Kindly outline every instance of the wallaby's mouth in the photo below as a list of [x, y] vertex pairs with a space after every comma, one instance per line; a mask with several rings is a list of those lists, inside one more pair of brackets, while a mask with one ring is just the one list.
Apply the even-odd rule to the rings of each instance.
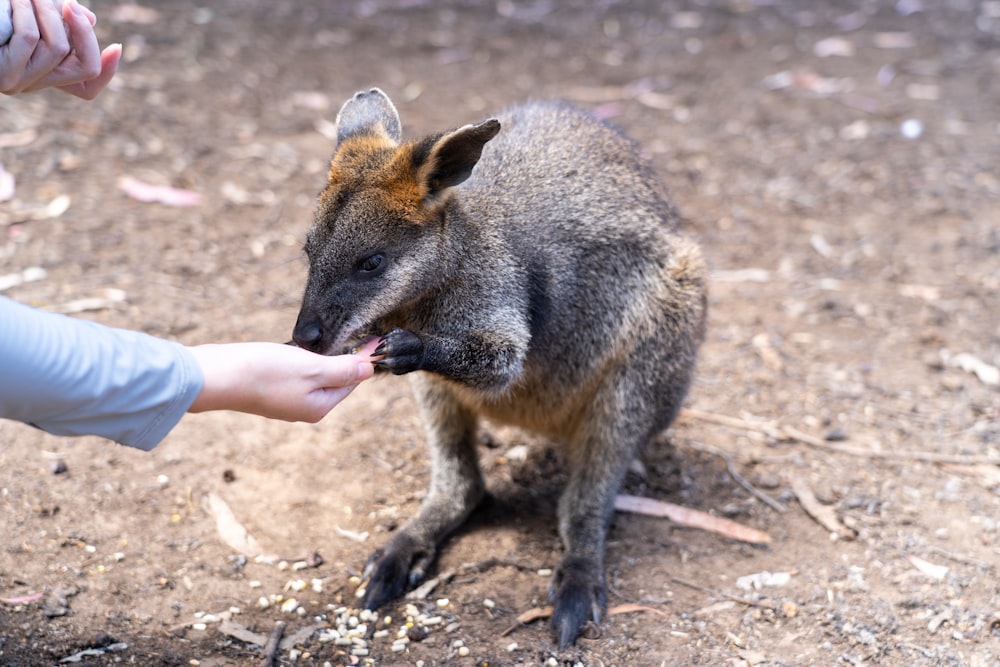
[[355, 354], [367, 345], [373, 341], [381, 338], [381, 335], [373, 333], [368, 328], [356, 331], [352, 333], [342, 345], [324, 353], [328, 355], [343, 354]]

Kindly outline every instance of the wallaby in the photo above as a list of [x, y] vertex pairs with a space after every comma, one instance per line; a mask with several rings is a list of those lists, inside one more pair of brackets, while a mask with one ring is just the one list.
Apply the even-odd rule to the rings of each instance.
[[590, 618], [599, 623], [607, 605], [603, 555], [614, 502], [628, 466], [644, 445], [673, 421], [685, 396], [706, 323], [706, 276], [699, 249], [676, 232], [677, 215], [634, 144], [613, 128], [563, 103], [527, 103], [486, 121], [403, 143], [399, 116], [392, 102], [379, 88], [355, 94], [338, 113], [335, 152], [304, 249], [309, 261], [308, 280], [292, 340], [298, 345], [325, 354], [342, 353], [367, 336], [380, 336], [378, 365], [396, 374], [409, 374], [426, 428], [431, 460], [431, 485], [419, 512], [369, 558], [364, 573], [363, 607], [373, 610], [406, 592], [426, 575], [441, 541], [467, 518], [486, 493], [475, 444], [479, 416], [524, 428], [564, 445], [570, 474], [558, 506], [558, 526], [566, 553], [550, 584], [554, 610], [551, 623], [561, 649], [573, 643]]

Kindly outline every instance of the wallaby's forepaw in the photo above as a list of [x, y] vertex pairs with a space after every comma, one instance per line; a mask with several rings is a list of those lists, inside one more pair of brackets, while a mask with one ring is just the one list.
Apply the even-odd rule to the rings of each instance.
[[362, 576], [364, 591], [361, 602], [363, 609], [376, 610], [387, 603], [400, 597], [408, 590], [422, 581], [434, 557], [434, 552], [421, 548], [408, 535], [401, 533], [394, 536], [384, 547], [377, 550], [368, 558]]
[[425, 349], [422, 340], [414, 333], [405, 329], [397, 328], [384, 335], [372, 355], [384, 357], [374, 362], [376, 366], [384, 368], [397, 375], [412, 372], [423, 368], [424, 355]]
[[602, 567], [590, 560], [579, 558], [566, 558], [553, 578], [551, 593], [554, 608], [551, 620], [551, 627], [556, 636], [560, 650], [572, 645], [590, 620], [599, 625], [606, 608], [607, 600]]

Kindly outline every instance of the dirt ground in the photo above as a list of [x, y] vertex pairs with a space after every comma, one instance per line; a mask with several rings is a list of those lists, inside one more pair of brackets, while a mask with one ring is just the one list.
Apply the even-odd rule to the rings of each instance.
[[[625, 490], [730, 518], [770, 534], [771, 545], [755, 546], [644, 515], [617, 514], [606, 561], [613, 616], [569, 651], [556, 652], [544, 620], [519, 625], [517, 615], [547, 603], [547, 575], [561, 557], [552, 508], [560, 482], [558, 448], [518, 432], [486, 426], [482, 457], [497, 499], [443, 550], [435, 574], [446, 575], [424, 599], [399, 602], [367, 620], [367, 657], [335, 641], [333, 630], [348, 617], [357, 575], [368, 553], [418, 507], [429, 476], [423, 434], [405, 378], [384, 377], [365, 384], [320, 425], [287, 424], [234, 414], [191, 415], [151, 454], [92, 438], [59, 439], [18, 424], [0, 422], [0, 665], [258, 665], [264, 639], [284, 622], [281, 665], [1000, 665], [1000, 392], [995, 375], [1000, 361], [1000, 6], [996, 0], [607, 2], [370, 0], [163, 2], [134, 5], [94, 0], [102, 43], [124, 42], [126, 58], [114, 87], [89, 104], [54, 92], [0, 99], [0, 163], [16, 180], [14, 199], [0, 203], [0, 277], [46, 272], [3, 292], [22, 302], [66, 311], [95, 296], [112, 304], [76, 315], [187, 342], [289, 339], [306, 273], [301, 247], [332, 148], [330, 127], [340, 103], [357, 90], [378, 84], [396, 100], [408, 136], [481, 120], [493, 110], [527, 98], [563, 97], [608, 118], [643, 143], [712, 267], [711, 327], [685, 414], [635, 468]], [[124, 176], [200, 193], [201, 204], [185, 208], [135, 200], [118, 186]], [[267, 558], [240, 555], [219, 529], [241, 524]], [[408, 613], [419, 616], [409, 644], [392, 646]]]

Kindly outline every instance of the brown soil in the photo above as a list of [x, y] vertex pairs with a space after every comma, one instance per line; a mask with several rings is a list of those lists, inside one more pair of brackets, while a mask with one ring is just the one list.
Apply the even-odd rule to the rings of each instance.
[[[415, 605], [443, 621], [401, 653], [390, 649], [407, 603], [381, 610], [395, 619], [389, 637], [372, 637], [367, 662], [379, 665], [1000, 665], [1000, 392], [955, 361], [964, 352], [992, 368], [1000, 365], [1000, 116], [1000, 8], [992, 1], [697, 2], [397, 1], [295, 3], [251, 0], [149, 2], [151, 10], [95, 0], [102, 43], [124, 41], [127, 57], [114, 87], [90, 104], [53, 92], [0, 100], [2, 163], [17, 179], [16, 201], [0, 204], [0, 276], [42, 266], [48, 277], [6, 290], [14, 299], [44, 307], [122, 289], [123, 304], [79, 316], [189, 342], [288, 339], [306, 272], [301, 246], [332, 146], [325, 135], [341, 102], [357, 90], [377, 84], [394, 96], [409, 136], [482, 119], [493, 110], [526, 98], [563, 97], [608, 117], [644, 144], [712, 265], [711, 328], [688, 405], [701, 413], [744, 420], [735, 426], [688, 413], [644, 459], [626, 490], [735, 519], [772, 535], [769, 547], [753, 547], [713, 533], [636, 515], [617, 515], [607, 558], [612, 606], [633, 603], [657, 610], [618, 613], [569, 651], [556, 652], [544, 620], [518, 627], [517, 614], [546, 604], [547, 576], [561, 556], [552, 510], [559, 483], [558, 450], [509, 430], [488, 428], [482, 458], [498, 498], [443, 550], [436, 573], [455, 573]], [[277, 658], [282, 665], [351, 664], [351, 658], [323, 632], [353, 597], [352, 581], [370, 551], [418, 505], [428, 479], [422, 429], [405, 379], [388, 377], [364, 385], [320, 425], [290, 425], [232, 413], [189, 416], [153, 453], [138, 452], [96, 439], [62, 440], [14, 423], [0, 423], [0, 664], [49, 666], [89, 648], [79, 665], [258, 665], [262, 647], [222, 631], [237, 627], [266, 636], [283, 620], [286, 636], [317, 625]], [[205, 499], [220, 496], [265, 551], [293, 564], [319, 553], [323, 563], [303, 570], [240, 558], [221, 537]], [[181, 209], [131, 200], [116, 185], [124, 176], [201, 192], [201, 206]], [[842, 525], [840, 540], [806, 514], [791, 488], [806, 485]], [[63, 194], [72, 205], [59, 217], [12, 223], [13, 211], [46, 204]], [[744, 590], [738, 579], [763, 572], [792, 574], [784, 584]], [[773, 509], [736, 482], [734, 471], [785, 509]], [[307, 614], [283, 612], [276, 596], [295, 597]], [[789, 440], [781, 428], [792, 427], [814, 439]]]

